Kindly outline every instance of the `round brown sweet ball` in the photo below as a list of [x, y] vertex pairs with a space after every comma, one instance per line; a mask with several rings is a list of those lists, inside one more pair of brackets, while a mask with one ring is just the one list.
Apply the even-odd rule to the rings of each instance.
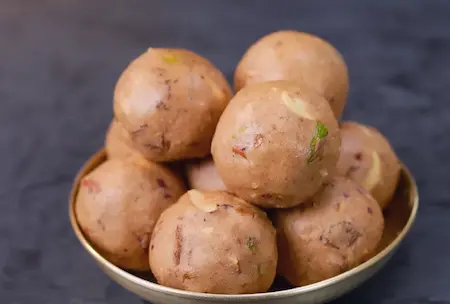
[[339, 118], [346, 104], [349, 87], [349, 79], [346, 65], [342, 56], [334, 47], [324, 40], [316, 36], [302, 32], [283, 30], [264, 36], [251, 46], [240, 61], [235, 71], [235, 86], [237, 91], [250, 84], [274, 80], [288, 80], [298, 82], [309, 86], [324, 97], [330, 104], [335, 116]]
[[186, 170], [187, 178], [191, 189], [194, 189], [206, 191], [212, 191], [216, 190], [221, 191], [226, 191], [226, 188], [221, 178], [218, 173], [213, 160], [211, 157], [204, 158], [204, 159], [192, 161], [186, 165]]
[[263, 207], [289, 208], [304, 202], [315, 194], [328, 176], [334, 172], [339, 153], [340, 141], [338, 123], [325, 99], [307, 87], [302, 87], [295, 83], [286, 81], [273, 81], [248, 86], [237, 93], [224, 112], [218, 124], [212, 145], [212, 155], [219, 174], [228, 190], [247, 201]]
[[340, 157], [337, 165], [338, 173], [362, 184], [372, 195], [378, 202], [382, 208], [385, 208], [391, 201], [397, 187], [401, 168], [398, 158], [388, 140], [375, 128], [349, 121], [340, 123], [341, 136], [342, 140]]
[[114, 96], [114, 111], [115, 115], [129, 133], [136, 147], [147, 159], [159, 162], [201, 157], [209, 154], [210, 146], [216, 125], [232, 94], [231, 89], [222, 73], [208, 60], [192, 52], [181, 49], [166, 49], [152, 48], [137, 58], [125, 69], [116, 86]]
[[243, 200], [225, 192], [191, 190], [180, 198], [178, 202], [163, 212], [153, 232], [150, 249], [150, 264], [153, 272], [159, 284], [179, 289], [198, 292], [220, 294], [242, 294], [264, 292], [268, 290], [275, 278], [277, 259], [276, 232], [265, 213]]
[[180, 180], [164, 167], [140, 158], [131, 157], [126, 159], [109, 159], [83, 178], [80, 182], [80, 186], [76, 201], [75, 209], [77, 220], [83, 232], [90, 241], [109, 261], [122, 268], [139, 271], [149, 271], [148, 250], [152, 231], [161, 213], [178, 199], [185, 191], [184, 187]]
[[278, 242], [279, 256], [278, 273], [285, 277], [293, 286], [302, 286], [318, 282], [340, 274], [360, 264], [370, 258], [376, 249], [381, 239], [384, 228], [384, 221], [381, 209], [373, 197], [361, 186], [339, 176], [329, 181], [324, 187], [310, 202], [292, 209], [280, 210], [275, 211], [274, 221], [278, 234]]
[[127, 130], [124, 129], [120, 122], [114, 119], [113, 119], [107, 131], [105, 142], [105, 149], [107, 154], [109, 158], [127, 158], [134, 155], [140, 155], [133, 145], [130, 135]]

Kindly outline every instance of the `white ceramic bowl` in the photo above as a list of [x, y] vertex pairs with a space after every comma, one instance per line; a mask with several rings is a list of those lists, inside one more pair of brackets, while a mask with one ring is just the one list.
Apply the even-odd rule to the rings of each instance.
[[336, 298], [350, 291], [374, 275], [378, 270], [382, 268], [394, 253], [410, 229], [415, 219], [418, 208], [418, 191], [414, 180], [407, 168], [403, 166], [399, 185], [395, 197], [385, 212], [385, 229], [381, 243], [376, 255], [366, 262], [342, 274], [320, 282], [306, 286], [293, 288], [284, 283], [279, 283], [279, 277], [270, 292], [245, 295], [224, 295], [208, 294], [184, 291], [166, 287], [157, 284], [151, 274], [133, 274], [117, 267], [100, 255], [84, 236], [77, 222], [74, 209], [80, 179], [107, 159], [104, 150], [97, 153], [85, 164], [76, 177], [70, 197], [70, 218], [73, 229], [77, 237], [85, 249], [94, 259], [103, 271], [113, 280], [133, 293], [155, 304], [221, 303], [240, 303], [279, 304], [322, 303]]

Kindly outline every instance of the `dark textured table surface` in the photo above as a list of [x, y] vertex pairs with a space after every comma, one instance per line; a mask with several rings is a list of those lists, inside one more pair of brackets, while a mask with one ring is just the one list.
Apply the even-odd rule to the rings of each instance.
[[261, 35], [282, 28], [292, 28], [319, 34], [333, 43], [345, 56], [351, 74], [351, 93], [344, 117], [374, 125], [383, 131], [390, 140], [401, 158], [415, 174], [421, 194], [421, 206], [416, 225], [391, 262], [375, 278], [335, 303], [450, 303], [450, 186], [448, 175], [450, 168], [450, 99], [450, 1], [345, 1], [335, 2], [307, 1], [138, 1], [0, 0], [0, 303], [10, 304], [36, 303], [63, 304], [143, 303], [139, 299], [116, 285], [101, 272], [74, 237], [68, 222], [67, 198], [75, 172], [91, 154], [101, 147], [105, 130], [112, 115], [112, 92], [116, 80], [129, 61], [150, 46], [186, 47], [211, 59], [231, 78], [233, 68], [246, 48]]

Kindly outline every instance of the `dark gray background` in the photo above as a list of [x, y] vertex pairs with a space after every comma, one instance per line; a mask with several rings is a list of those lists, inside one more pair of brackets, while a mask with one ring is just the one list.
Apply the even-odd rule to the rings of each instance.
[[343, 54], [348, 64], [351, 77], [351, 91], [345, 117], [377, 126], [390, 139], [400, 157], [412, 170], [418, 181], [421, 197], [421, 207], [415, 227], [393, 259], [382, 272], [363, 286], [335, 303], [450, 303], [450, 185], [447, 176], [449, 171], [450, 81], [450, 1], [316, 1], [195, 1], [29, 0], [0, 0], [0, 303], [90, 304], [111, 303], [143, 303], [139, 299], [111, 282], [96, 266], [74, 237], [68, 222], [67, 199], [73, 177], [84, 161], [102, 145], [104, 133], [112, 114], [112, 92], [116, 80], [129, 61], [151, 46], [183, 47], [191, 49], [210, 59], [222, 69], [230, 79], [235, 65], [247, 47], [260, 36], [278, 29], [292, 28], [315, 33], [331, 41]]

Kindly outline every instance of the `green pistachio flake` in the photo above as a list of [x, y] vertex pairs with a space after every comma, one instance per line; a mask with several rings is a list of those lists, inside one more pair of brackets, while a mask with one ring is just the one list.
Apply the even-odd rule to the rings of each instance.
[[307, 163], [311, 163], [313, 161], [317, 158], [319, 149], [315, 149], [319, 141], [325, 138], [328, 134], [328, 129], [325, 124], [321, 123], [323, 122], [318, 121], [316, 125], [316, 126], [313, 138], [312, 138], [309, 146], [308, 151]]
[[316, 127], [316, 133], [318, 138], [321, 139], [322, 139], [328, 135], [328, 128], [322, 122], [318, 121]]
[[167, 63], [172, 64], [177, 63], [179, 60], [177, 56], [173, 54], [165, 54], [164, 53], [163, 58]]
[[232, 137], [232, 139], [236, 139], [236, 134], [233, 134]]
[[257, 265], [257, 270], [259, 275], [263, 275], [263, 266], [260, 264]]
[[247, 242], [246, 244], [249, 250], [253, 252], [256, 250], [256, 239], [253, 237], [249, 237], [247, 238]]
[[242, 133], [246, 131], [247, 129], [247, 127], [243, 126], [241, 126], [238, 131], [238, 133]]

